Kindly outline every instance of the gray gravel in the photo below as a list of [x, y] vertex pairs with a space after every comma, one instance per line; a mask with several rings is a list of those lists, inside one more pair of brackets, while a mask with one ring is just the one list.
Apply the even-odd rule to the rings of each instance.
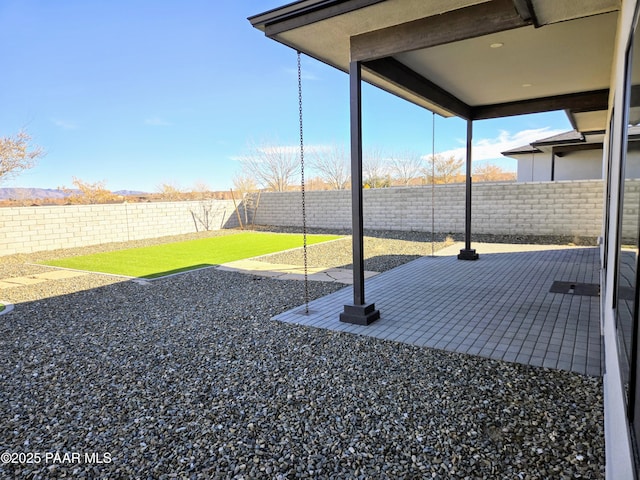
[[[391, 269], [415, 259], [432, 253], [432, 247], [435, 252], [452, 243], [443, 241], [434, 243], [417, 240], [387, 239], [371, 236], [364, 236], [364, 264], [366, 270], [381, 272]], [[331, 268], [352, 268], [352, 240], [350, 236], [342, 239], [320, 244], [308, 245], [308, 266], [319, 266]], [[297, 249], [285, 252], [263, 256], [257, 259], [267, 262], [300, 265], [304, 263], [302, 249]]]
[[[442, 249], [457, 241], [464, 241], [464, 234], [437, 233], [432, 236], [430, 232], [364, 230], [364, 261], [366, 270], [382, 272]], [[312, 234], [336, 234], [345, 236], [343, 240], [308, 246], [308, 265], [339, 268], [352, 268], [352, 249], [351, 232], [346, 230], [310, 228], [308, 232]], [[576, 245], [596, 245], [596, 239], [585, 237], [553, 236], [532, 236], [473, 234], [473, 242], [529, 244]], [[302, 250], [296, 250], [260, 257], [259, 260], [272, 263], [282, 263], [300, 265], [304, 263]], [[302, 231], [297, 227], [279, 227], [259, 226], [258, 229], [290, 233]]]
[[[159, 479], [259, 478], [272, 479], [315, 478], [467, 478], [472, 479], [603, 478], [604, 452], [601, 379], [526, 366], [271, 321], [273, 315], [302, 304], [303, 284], [208, 269], [143, 284], [97, 275], [1, 291], [3, 298], [17, 304], [15, 311], [0, 318], [0, 452], [43, 454], [41, 464], [0, 464], [2, 478], [126, 478]], [[81, 463], [44, 462], [46, 453], [80, 453]], [[310, 282], [311, 297], [316, 298], [340, 288], [335, 284]], [[0, 263], [4, 272], [22, 267], [16, 258]], [[94, 453], [107, 464], [86, 463], [83, 455]]]

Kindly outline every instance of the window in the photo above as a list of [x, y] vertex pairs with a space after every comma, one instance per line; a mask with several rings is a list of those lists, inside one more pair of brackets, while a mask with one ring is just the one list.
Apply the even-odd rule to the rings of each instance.
[[636, 23], [627, 52], [625, 95], [624, 127], [622, 132], [613, 132], [615, 139], [621, 141], [620, 179], [618, 218], [617, 259], [615, 285], [615, 308], [616, 328], [619, 350], [619, 358], [627, 402], [627, 413], [636, 447], [640, 438], [640, 377], [636, 366], [638, 355], [638, 258], [640, 242], [640, 180], [636, 174], [639, 157], [634, 136], [640, 124], [640, 37], [637, 33], [637, 14]]

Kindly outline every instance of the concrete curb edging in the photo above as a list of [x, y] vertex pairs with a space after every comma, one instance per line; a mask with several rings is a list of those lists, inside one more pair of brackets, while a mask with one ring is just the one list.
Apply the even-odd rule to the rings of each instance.
[[14, 308], [14, 305], [8, 302], [7, 302], [0, 300], [0, 304], [4, 305], [5, 308], [0, 311], [0, 316], [6, 314], [10, 313]]

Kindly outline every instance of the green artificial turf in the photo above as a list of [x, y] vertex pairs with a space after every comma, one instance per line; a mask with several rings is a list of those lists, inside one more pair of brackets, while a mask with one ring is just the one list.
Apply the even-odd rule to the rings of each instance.
[[[153, 278], [183, 271], [210, 266], [294, 248], [301, 247], [303, 242], [301, 234], [282, 234], [243, 232], [237, 234], [123, 250], [42, 262], [47, 265], [82, 270], [144, 278]], [[309, 245], [339, 238], [334, 235], [309, 235], [306, 240]]]

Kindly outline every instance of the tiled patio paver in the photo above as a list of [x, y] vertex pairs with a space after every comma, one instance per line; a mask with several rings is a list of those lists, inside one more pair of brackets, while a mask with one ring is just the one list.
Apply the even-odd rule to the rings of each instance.
[[276, 320], [347, 332], [507, 361], [572, 371], [593, 376], [601, 376], [601, 343], [599, 313], [599, 297], [548, 292], [554, 281], [599, 283], [599, 251], [597, 247], [579, 248], [489, 244], [473, 244], [480, 254], [478, 261], [460, 261], [454, 255], [460, 250], [457, 245], [433, 257], [423, 257], [365, 281], [367, 301], [374, 301], [382, 317], [368, 327], [341, 323], [338, 319], [344, 305], [352, 302], [352, 288], [346, 288], [310, 303], [308, 316], [301, 307], [276, 316]]

